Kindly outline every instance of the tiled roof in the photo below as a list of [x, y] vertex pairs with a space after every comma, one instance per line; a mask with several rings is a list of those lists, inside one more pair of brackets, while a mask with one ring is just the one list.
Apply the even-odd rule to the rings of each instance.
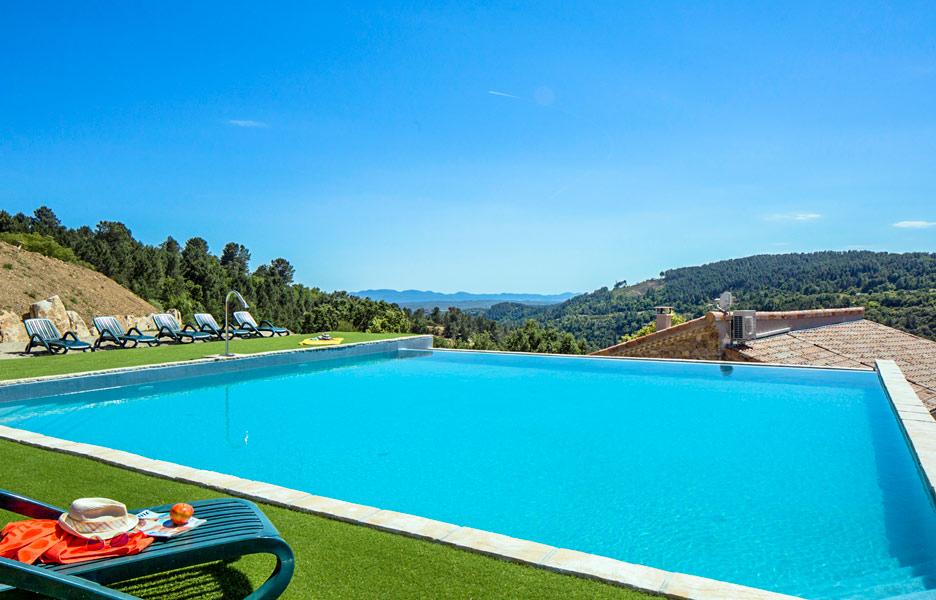
[[744, 357], [762, 362], [841, 367], [874, 367], [874, 359], [890, 359], [895, 361], [921, 399], [931, 405], [936, 405], [936, 343], [868, 320], [858, 320], [795, 331], [749, 342], [745, 345], [735, 347], [736, 351]]

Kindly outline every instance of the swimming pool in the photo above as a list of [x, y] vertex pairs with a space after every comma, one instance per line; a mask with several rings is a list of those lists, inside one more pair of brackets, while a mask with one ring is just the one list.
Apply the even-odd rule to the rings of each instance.
[[385, 353], [0, 404], [0, 424], [272, 483], [343, 500], [380, 507], [651, 566], [805, 597], [882, 598], [936, 588], [936, 513], [875, 373], [778, 367], [457, 352], [400, 350]]

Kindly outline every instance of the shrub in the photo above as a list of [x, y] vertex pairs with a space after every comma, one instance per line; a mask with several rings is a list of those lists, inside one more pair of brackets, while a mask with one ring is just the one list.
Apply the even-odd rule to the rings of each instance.
[[6, 242], [13, 245], [21, 245], [24, 250], [37, 253], [66, 262], [78, 264], [87, 265], [78, 260], [72, 249], [63, 247], [56, 242], [51, 237], [34, 233], [17, 233], [8, 232], [4, 233], [0, 233], [0, 241]]
[[[655, 321], [645, 326], [633, 334], [628, 334], [621, 337], [619, 343], [623, 343], [639, 337], [642, 337], [650, 334], [656, 332], [656, 325]], [[685, 318], [678, 314], [672, 314], [671, 326], [673, 326], [686, 322]]]

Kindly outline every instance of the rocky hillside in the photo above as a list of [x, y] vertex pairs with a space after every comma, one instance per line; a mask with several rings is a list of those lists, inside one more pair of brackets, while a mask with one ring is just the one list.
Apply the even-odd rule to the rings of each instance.
[[0, 241], [0, 314], [5, 313], [21, 317], [30, 312], [31, 305], [53, 296], [58, 296], [67, 310], [76, 312], [90, 326], [92, 316], [109, 315], [146, 315], [159, 311], [152, 305], [102, 274], [81, 266], [20, 249]]

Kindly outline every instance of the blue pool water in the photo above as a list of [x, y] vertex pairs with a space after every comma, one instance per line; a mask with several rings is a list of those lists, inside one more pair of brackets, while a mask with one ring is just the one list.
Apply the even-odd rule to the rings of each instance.
[[864, 372], [452, 352], [402, 351], [397, 353], [253, 371], [47, 398], [23, 403], [0, 403], [0, 424], [291, 487], [329, 497], [404, 512], [637, 563], [808, 597], [881, 598], [936, 588], [936, 513], [875, 374]]

